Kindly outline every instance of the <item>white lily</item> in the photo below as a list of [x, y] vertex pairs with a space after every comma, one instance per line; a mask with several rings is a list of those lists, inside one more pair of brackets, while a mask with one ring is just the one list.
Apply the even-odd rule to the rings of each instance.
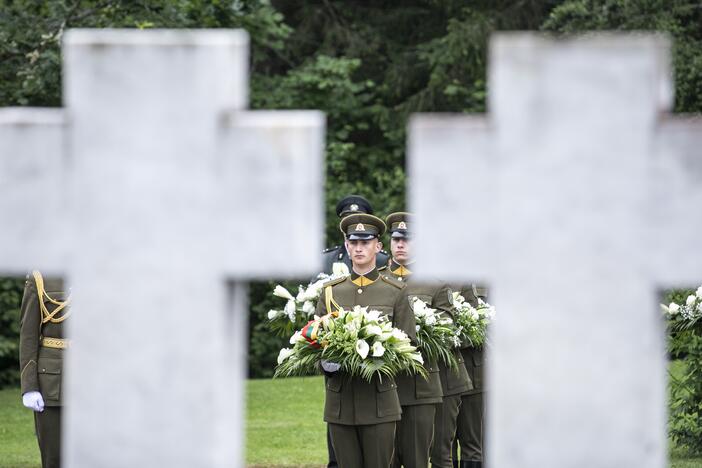
[[290, 343], [291, 344], [295, 345], [294, 344], [300, 341], [305, 341], [305, 339], [300, 331], [296, 331], [291, 337], [289, 341]]
[[377, 341], [373, 343], [372, 348], [372, 356], [375, 357], [381, 357], [385, 353], [385, 349], [383, 346], [381, 342]]
[[293, 300], [294, 302], [294, 298], [291, 294], [287, 289], [280, 285], [276, 285], [273, 292], [274, 295], [288, 300]]
[[271, 309], [271, 310], [268, 311], [267, 316], [269, 320], [272, 320], [278, 316], [281, 312], [281, 311]]
[[293, 350], [289, 348], [282, 348], [279, 353], [277, 360], [277, 361], [279, 365], [287, 359], [293, 354]]
[[366, 333], [368, 336], [372, 336], [381, 335], [382, 331], [382, 330], [378, 325], [374, 325], [370, 324], [372, 325], [367, 325], [365, 328]]
[[358, 339], [356, 343], [356, 352], [363, 358], [361, 359], [366, 359], [367, 356], [369, 352], [369, 347], [368, 343], [364, 340], [363, 340]]

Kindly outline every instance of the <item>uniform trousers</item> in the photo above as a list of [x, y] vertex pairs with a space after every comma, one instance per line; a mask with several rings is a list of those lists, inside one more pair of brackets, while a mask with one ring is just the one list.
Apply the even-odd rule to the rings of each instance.
[[452, 443], [455, 436], [457, 418], [461, 404], [461, 394], [444, 396], [442, 405], [438, 403], [435, 420], [435, 434], [431, 454], [431, 461], [432, 467], [447, 468], [452, 468]]
[[397, 468], [403, 466], [407, 468], [427, 468], [429, 461], [429, 454], [434, 433], [434, 423], [437, 403], [402, 406], [402, 419], [397, 422], [397, 428], [395, 440], [395, 454], [392, 467]]
[[483, 417], [484, 411], [483, 392], [464, 395], [462, 398], [463, 403], [458, 418], [456, 439], [460, 444], [460, 461], [483, 461]]
[[35, 420], [35, 428], [41, 455], [42, 464], [42, 468], [60, 468], [61, 454], [60, 434], [61, 424], [61, 406], [46, 406], [42, 412], [34, 412]]
[[338, 465], [331, 440], [331, 435], [329, 425], [327, 425], [326, 435], [327, 435], [328, 460], [327, 468], [338, 468]]
[[389, 468], [393, 458], [396, 421], [391, 422], [367, 425], [347, 425], [328, 423], [332, 442], [337, 461], [340, 468]]

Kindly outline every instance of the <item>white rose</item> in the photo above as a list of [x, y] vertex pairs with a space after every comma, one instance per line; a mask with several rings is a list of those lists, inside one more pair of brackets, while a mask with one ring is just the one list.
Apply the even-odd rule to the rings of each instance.
[[367, 325], [365, 328], [366, 333], [368, 336], [372, 336], [381, 335], [382, 331], [382, 330], [379, 326], [375, 325]]
[[267, 316], [269, 320], [272, 320], [279, 315], [280, 311], [274, 310], [269, 310]]
[[302, 308], [303, 312], [304, 312], [309, 315], [310, 314], [314, 313], [316, 309], [315, 308], [314, 304], [310, 301], [305, 301], [303, 304]]
[[356, 345], [356, 352], [364, 359], [366, 358], [369, 352], [369, 347], [368, 343], [364, 340], [357, 340]]
[[692, 306], [695, 304], [696, 300], [696, 296], [694, 295], [689, 295], [686, 300], [686, 305], [688, 306]]
[[696, 293], [695, 293], [698, 297], [702, 298], [702, 286], [700, 286], [696, 291]]
[[400, 340], [402, 341], [407, 339], [407, 335], [402, 331], [398, 329], [393, 329], [392, 331], [392, 335], [395, 339]]
[[277, 361], [279, 365], [293, 354], [293, 350], [289, 348], [284, 348], [280, 350], [279, 355], [277, 359]]
[[359, 305], [355, 305], [353, 309], [354, 314], [358, 315], [362, 315], [366, 313], [367, 311], [367, 307], [363, 307]]
[[380, 357], [384, 355], [385, 349], [382, 344], [381, 342], [377, 341], [373, 343], [372, 350], [372, 356], [375, 357]]
[[350, 273], [348, 267], [345, 263], [341, 262], [335, 262], [332, 266], [332, 270], [333, 276], [348, 276]]
[[425, 320], [426, 324], [430, 326], [434, 325], [436, 322], [436, 316], [434, 315], [428, 315]]
[[273, 292], [274, 295], [288, 300], [294, 300], [293, 296], [290, 293], [287, 289], [280, 285], [276, 285]]
[[674, 315], [678, 313], [680, 308], [681, 307], [677, 304], [673, 302], [672, 301], [668, 307], [668, 310], [671, 315]]
[[291, 322], [295, 321], [296, 308], [296, 304], [294, 300], [292, 299], [286, 303], [284, 310], [285, 313], [288, 317]]
[[420, 353], [412, 353], [411, 356], [411, 358], [417, 361], [422, 364], [424, 364], [423, 358]]
[[374, 310], [367, 311], [365, 315], [366, 320], [375, 322], [379, 320], [380, 318], [381, 312], [377, 310], [373, 309]]

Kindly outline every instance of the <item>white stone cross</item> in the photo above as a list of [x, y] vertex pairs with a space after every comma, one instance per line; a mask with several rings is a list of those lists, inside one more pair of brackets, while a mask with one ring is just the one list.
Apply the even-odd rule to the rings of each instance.
[[323, 230], [322, 163], [325, 117], [318, 111], [248, 111], [248, 35], [242, 31], [177, 31], [69, 30], [64, 41], [64, 109], [0, 109], [0, 219], [15, 221], [0, 230], [0, 270], [21, 273], [32, 267], [68, 277], [75, 299], [69, 331], [72, 341], [64, 382], [67, 397], [64, 425], [64, 460], [69, 467], [218, 467], [243, 465], [244, 390], [247, 348], [246, 282], [254, 277], [304, 277], [317, 270]]
[[490, 53], [488, 115], [420, 115], [411, 120], [409, 140], [410, 207], [417, 213], [417, 248], [422, 272], [452, 280], [487, 282], [498, 312], [488, 356], [487, 466], [499, 468], [662, 468], [666, 463], [666, 387], [664, 335], [657, 294], [664, 287], [699, 284], [702, 279], [702, 251], [698, 246], [702, 223], [702, 123], [666, 115], [672, 100], [668, 40], [655, 35], [597, 35], [560, 41], [532, 34], [507, 34], [492, 39]]

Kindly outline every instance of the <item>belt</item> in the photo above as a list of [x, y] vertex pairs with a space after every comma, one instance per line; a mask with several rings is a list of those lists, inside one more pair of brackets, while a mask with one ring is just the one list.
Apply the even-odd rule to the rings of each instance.
[[41, 340], [41, 346], [48, 348], [64, 349], [69, 348], [72, 340], [57, 338], [43, 337]]

